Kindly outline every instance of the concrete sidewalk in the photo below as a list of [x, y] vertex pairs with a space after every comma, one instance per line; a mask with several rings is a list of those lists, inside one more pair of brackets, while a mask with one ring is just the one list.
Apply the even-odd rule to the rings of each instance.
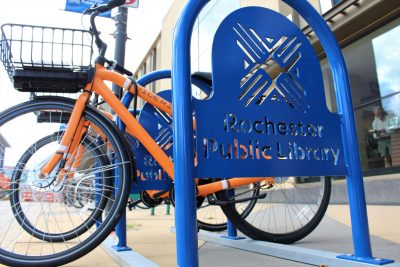
[[[170, 233], [170, 228], [174, 226], [173, 215], [165, 215], [165, 206], [156, 207], [155, 215], [151, 216], [149, 210], [142, 210], [138, 209], [127, 213], [128, 245], [140, 254], [162, 267], [176, 266], [175, 235]], [[305, 238], [294, 245], [297, 246], [335, 252], [339, 254], [353, 253], [350, 223], [349, 210], [348, 205], [330, 205], [325, 217], [315, 231]], [[368, 206], [368, 210], [373, 256], [393, 259], [398, 262], [400, 261], [400, 206]], [[231, 248], [207, 242], [199, 241], [199, 250], [200, 266], [227, 266], [231, 267], [240, 266], [310, 266], [303, 264]], [[89, 266], [84, 263], [90, 261], [91, 254], [69, 266]], [[114, 266], [104, 262], [97, 266]], [[95, 251], [90, 254], [99, 253], [99, 258], [101, 251]]]
[[[366, 196], [368, 203], [378, 204], [385, 203], [397, 203], [393, 205], [367, 205], [373, 256], [392, 259], [400, 263], [400, 205], [396, 205], [400, 202], [400, 180], [397, 175], [389, 175], [383, 180], [375, 181], [374, 177], [365, 179]], [[166, 215], [166, 206], [160, 206], [155, 209], [155, 216], [150, 216], [150, 210], [136, 209], [127, 213], [127, 226], [128, 246], [138, 253], [163, 267], [176, 266], [176, 250], [175, 235], [170, 232], [170, 228], [174, 226], [173, 208], [170, 215]], [[352, 253], [353, 249], [350, 223], [349, 206], [345, 204], [347, 198], [345, 180], [335, 181], [332, 190], [331, 203], [324, 218], [320, 224], [310, 235], [294, 245], [302, 247], [335, 252], [342, 254]], [[301, 263], [297, 263], [246, 251], [226, 247], [199, 240], [199, 257], [201, 266], [227, 266], [231, 267], [240, 266], [310, 266]], [[65, 266], [119, 266], [99, 247], [81, 259]], [[384, 185], [386, 190], [376, 190]]]
[[[144, 210], [138, 209], [127, 212], [127, 228], [128, 244], [132, 249], [162, 267], [169, 267], [176, 266], [176, 249], [175, 236], [170, 230], [174, 225], [173, 208], [170, 215], [165, 215], [166, 206], [156, 207], [155, 215], [150, 215], [150, 210]], [[325, 217], [317, 228], [307, 237], [294, 245], [306, 248], [310, 248], [346, 254], [353, 252], [350, 223], [349, 209], [348, 205], [330, 205]], [[369, 205], [368, 209], [369, 225], [371, 237], [373, 256], [393, 259], [400, 263], [400, 206], [375, 206]], [[255, 266], [293, 267], [310, 266], [306, 264], [276, 258], [206, 242], [199, 240], [199, 256], [200, 266], [227, 266], [232, 267]], [[75, 267], [108, 267], [119, 266], [102, 248], [98, 247], [82, 258], [64, 266]]]
[[[326, 215], [318, 227], [307, 237], [291, 246], [334, 252], [338, 255], [352, 253], [353, 251], [349, 213], [349, 207], [346, 205], [331, 205], [328, 210]], [[369, 221], [373, 256], [381, 258], [388, 258], [400, 263], [400, 206], [368, 206]], [[214, 244], [207, 243], [200, 251], [200, 266], [227, 266], [231, 267], [242, 266], [276, 266], [281, 267], [302, 266], [311, 266], [306, 264], [290, 261], [235, 249], [230, 250], [221, 246]], [[223, 263], [229, 261], [229, 265]]]

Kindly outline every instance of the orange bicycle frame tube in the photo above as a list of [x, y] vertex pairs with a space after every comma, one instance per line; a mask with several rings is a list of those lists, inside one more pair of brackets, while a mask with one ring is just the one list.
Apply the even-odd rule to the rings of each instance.
[[[64, 167], [64, 171], [68, 174], [68, 178], [72, 178], [76, 170], [77, 172], [79, 165], [80, 165], [83, 158], [85, 152], [85, 148], [82, 146], [78, 146], [80, 147], [77, 147], [72, 157], [68, 160], [65, 168]], [[73, 163], [72, 161], [73, 158]]]
[[[115, 72], [110, 71], [100, 65], [96, 65], [96, 74], [93, 83], [94, 92], [100, 95], [118, 116], [126, 126], [129, 132], [140, 141], [140, 142], [155, 159], [171, 178], [174, 179], [173, 163], [165, 153], [148, 133], [132, 115], [113, 93], [104, 82], [104, 80], [110, 81], [119, 86], [124, 88], [124, 84], [128, 84], [129, 87], [132, 87], [129, 79]], [[138, 85], [138, 96], [163, 111], [169, 114], [172, 114], [172, 104], [153, 93]]]
[[74, 174], [75, 171], [78, 167], [80, 163], [83, 156], [84, 151], [84, 147], [81, 145], [82, 137], [86, 133], [88, 132], [89, 124], [91, 124], [87, 121], [83, 120], [82, 119], [78, 126], [77, 132], [81, 133], [77, 135], [73, 138], [71, 146], [66, 157], [67, 162], [66, 163], [64, 169], [64, 173], [68, 173], [68, 177], [71, 178]]
[[[103, 110], [100, 111], [105, 115], [105, 116], [111, 120], [113, 120], [113, 115], [110, 113]], [[133, 136], [133, 134], [129, 128], [127, 128], [126, 131], [129, 135]]]
[[240, 186], [247, 185], [260, 182], [264, 182], [273, 184], [275, 182], [273, 178], [265, 177], [261, 178], [234, 178], [218, 181], [203, 185], [198, 185], [197, 188], [197, 196], [206, 196], [222, 190], [233, 189]]

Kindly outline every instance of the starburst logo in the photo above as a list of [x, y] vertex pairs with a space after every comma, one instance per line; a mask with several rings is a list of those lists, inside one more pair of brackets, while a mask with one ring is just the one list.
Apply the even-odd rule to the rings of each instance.
[[237, 44], [243, 52], [244, 56], [243, 62], [243, 66], [246, 73], [242, 78], [240, 83], [241, 93], [238, 98], [243, 104], [246, 107], [253, 104], [261, 105], [269, 101], [273, 101], [285, 103], [293, 109], [298, 109], [305, 113], [310, 107], [306, 98], [306, 91], [299, 82], [300, 74], [300, 70], [296, 64], [302, 57], [299, 49], [302, 45], [297, 37], [283, 36], [277, 39], [262, 37], [252, 29], [245, 29], [239, 22], [233, 29], [237, 35]]

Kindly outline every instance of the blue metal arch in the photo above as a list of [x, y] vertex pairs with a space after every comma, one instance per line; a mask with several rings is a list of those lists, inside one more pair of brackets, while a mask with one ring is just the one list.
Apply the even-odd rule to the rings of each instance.
[[[192, 107], [190, 87], [190, 44], [194, 23], [201, 10], [209, 1], [205, 0], [189, 0], [183, 10], [180, 16], [174, 32], [172, 70], [172, 75], [174, 92], [173, 97], [174, 149], [175, 167], [174, 165], [176, 198], [176, 225], [178, 266], [198, 266], [195, 202], [195, 191], [193, 157], [193, 150]], [[321, 42], [331, 65], [338, 105], [338, 110], [341, 116], [343, 143], [345, 148], [345, 161], [348, 166], [348, 174], [347, 178], [353, 234], [354, 258], [367, 261], [372, 258], [371, 246], [370, 242], [364, 190], [361, 169], [351, 95], [347, 71], [343, 56], [335, 38], [323, 19], [313, 7], [305, 0], [283, 0], [300, 14], [310, 25]]]
[[[141, 85], [145, 86], [151, 83], [159, 80], [171, 78], [172, 74], [171, 70], [163, 69], [165, 70], [158, 70], [148, 73], [147, 74], [140, 77], [136, 82]], [[197, 86], [204, 92], [208, 95], [210, 93], [210, 89], [207, 84], [206, 84], [201, 80], [195, 77], [192, 77], [192, 83]], [[121, 100], [122, 104], [128, 109], [135, 95], [128, 91], [126, 92], [125, 92]], [[124, 132], [125, 130], [125, 126], [122, 122], [120, 118], [116, 119], [118, 127]]]

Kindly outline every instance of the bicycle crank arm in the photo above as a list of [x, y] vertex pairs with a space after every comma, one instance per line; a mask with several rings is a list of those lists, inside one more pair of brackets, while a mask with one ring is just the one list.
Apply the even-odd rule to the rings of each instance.
[[256, 199], [262, 199], [266, 197], [268, 193], [264, 193], [257, 196], [253, 197], [244, 198], [236, 200], [224, 201], [220, 201], [215, 198], [215, 196], [211, 195], [207, 196], [208, 202], [211, 205], [221, 205], [219, 206], [244, 202]]
[[138, 200], [137, 200], [133, 202], [128, 203], [128, 207], [130, 211], [131, 210], [136, 206], [142, 202], [142, 200], [140, 199]]
[[161, 197], [165, 194], [169, 192], [170, 191], [169, 189], [167, 190], [160, 191], [156, 193], [153, 195], [152, 194], [152, 198], [157, 199]]

